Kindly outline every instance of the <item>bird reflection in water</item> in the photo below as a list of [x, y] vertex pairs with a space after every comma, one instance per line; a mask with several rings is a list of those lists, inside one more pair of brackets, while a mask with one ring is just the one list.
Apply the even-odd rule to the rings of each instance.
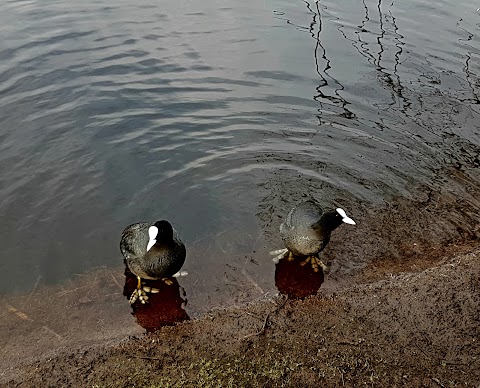
[[[186, 295], [184, 290], [179, 284], [176, 278], [170, 278], [172, 284], [168, 284], [161, 280], [149, 280], [147, 286], [158, 290], [159, 292], [151, 293], [147, 303], [143, 304], [138, 300], [131, 305], [133, 311], [132, 313], [136, 318], [138, 324], [147, 330], [147, 332], [152, 332], [164, 326], [170, 326], [189, 319], [188, 315], [184, 308], [186, 304]], [[137, 278], [127, 268], [125, 271], [125, 282], [123, 294], [128, 300], [130, 297], [137, 286]]]
[[302, 299], [311, 295], [315, 295], [324, 281], [324, 274], [322, 269], [315, 271], [311, 265], [305, 265], [303, 258], [292, 256], [279, 261], [277, 262], [275, 272], [275, 284], [280, 293], [286, 295], [292, 299]]

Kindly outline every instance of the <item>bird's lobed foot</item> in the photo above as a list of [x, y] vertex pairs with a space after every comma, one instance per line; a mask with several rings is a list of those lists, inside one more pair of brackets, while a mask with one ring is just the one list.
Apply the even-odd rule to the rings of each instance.
[[270, 255], [277, 255], [271, 260], [276, 264], [282, 259], [286, 257], [288, 253], [289, 259], [291, 255], [287, 248], [284, 249], [281, 249], [272, 251], [271, 250]]
[[145, 286], [143, 286], [143, 287], [135, 289], [131, 296], [129, 300], [130, 304], [134, 304], [137, 299], [143, 304], [144, 304], [148, 301], [149, 297], [148, 297], [147, 293], [158, 293], [160, 290], [156, 288]]
[[299, 264], [303, 266], [310, 262], [313, 270], [315, 271], [313, 272], [318, 272], [320, 267], [321, 268], [322, 268], [323, 273], [326, 274], [330, 271], [330, 268], [326, 265], [318, 258], [314, 256], [308, 256], [304, 261]]
[[303, 266], [309, 263], [310, 261], [311, 263], [311, 257], [307, 257], [305, 260], [300, 263], [300, 266]]
[[129, 301], [131, 305], [137, 301], [137, 299], [143, 304], [145, 304], [148, 299], [148, 296], [147, 296], [145, 291], [141, 288], [136, 288], [138, 289], [135, 289], [131, 296]]
[[162, 279], [165, 283], [165, 284], [169, 285], [173, 285], [173, 281], [168, 278], [164, 278]]
[[188, 272], [186, 271], [180, 271], [178, 272], [171, 277], [174, 277], [176, 278], [186, 276], [188, 275]]
[[287, 260], [290, 261], [294, 261], [295, 259], [295, 258], [291, 251], [290, 252], [289, 250], [288, 255], [286, 255]]
[[160, 291], [159, 289], [151, 287], [145, 286], [142, 288], [145, 293], [159, 293]]

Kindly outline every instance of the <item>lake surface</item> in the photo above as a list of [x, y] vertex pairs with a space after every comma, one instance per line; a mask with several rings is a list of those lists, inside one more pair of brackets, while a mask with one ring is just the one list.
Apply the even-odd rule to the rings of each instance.
[[[357, 270], [384, 253], [400, 258], [404, 249], [392, 241], [439, 244], [478, 236], [480, 197], [480, 96], [480, 15], [474, 1], [309, 1], [205, 1], [200, 2], [54, 1], [4, 1], [0, 6], [1, 41], [0, 46], [0, 291], [4, 298], [47, 292], [78, 288], [77, 277], [97, 279], [97, 269], [113, 271], [109, 281], [123, 283], [123, 260], [118, 247], [121, 232], [130, 223], [168, 218], [187, 244], [187, 277], [178, 279], [193, 314], [209, 306], [225, 306], [275, 291], [273, 262], [267, 252], [282, 247], [277, 232], [282, 218], [294, 204], [311, 195], [330, 206], [342, 206], [358, 223], [358, 227], [342, 226], [328, 248], [335, 259], [332, 272], [335, 277]], [[129, 310], [128, 302], [119, 292], [107, 302]], [[381, 235], [390, 229], [396, 236]]]

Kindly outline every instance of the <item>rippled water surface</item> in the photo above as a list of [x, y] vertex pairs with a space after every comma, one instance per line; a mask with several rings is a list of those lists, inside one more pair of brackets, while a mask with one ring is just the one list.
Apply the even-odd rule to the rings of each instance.
[[[394, 1], [205, 1], [200, 2], [52, 1], [3, 1], [0, 6], [0, 212], [1, 216], [0, 289], [4, 295], [36, 293], [43, 285], [62, 287], [102, 266], [115, 272], [108, 281], [122, 283], [122, 258], [118, 246], [122, 229], [131, 223], [164, 218], [170, 220], [187, 244], [186, 278], [178, 279], [193, 309], [208, 305], [225, 305], [274, 291], [274, 266], [267, 251], [281, 247], [277, 232], [281, 219], [291, 207], [307, 195], [346, 208], [359, 223], [357, 230], [343, 226], [329, 248], [336, 259], [333, 269], [337, 275], [363, 267], [375, 255], [361, 244], [376, 232], [375, 254], [397, 249], [373, 224], [399, 201], [405, 204], [393, 230], [415, 239], [409, 222], [415, 222], [421, 202], [433, 218], [416, 222], [421, 230], [434, 230], [422, 240], [446, 240], [472, 233], [478, 225], [479, 193], [480, 53], [478, 4], [468, 0], [398, 2]], [[124, 296], [105, 297], [106, 302], [129, 306]]]

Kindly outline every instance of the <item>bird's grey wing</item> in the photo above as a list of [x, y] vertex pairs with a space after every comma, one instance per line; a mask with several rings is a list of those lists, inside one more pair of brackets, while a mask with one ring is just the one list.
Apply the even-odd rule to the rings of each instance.
[[306, 201], [291, 210], [287, 216], [285, 222], [287, 226], [292, 227], [306, 226], [310, 226], [314, 224], [319, 221], [322, 216], [323, 212], [322, 208], [316, 203], [312, 201]]
[[139, 223], [128, 226], [124, 231], [123, 230], [120, 246], [121, 251], [125, 258], [140, 257], [146, 253], [146, 249], [149, 239], [148, 232], [148, 228], [154, 223]]
[[181, 240], [179, 235], [175, 228], [172, 227], [173, 231], [173, 237], [174, 241], [179, 244], [183, 244], [182, 240]]

